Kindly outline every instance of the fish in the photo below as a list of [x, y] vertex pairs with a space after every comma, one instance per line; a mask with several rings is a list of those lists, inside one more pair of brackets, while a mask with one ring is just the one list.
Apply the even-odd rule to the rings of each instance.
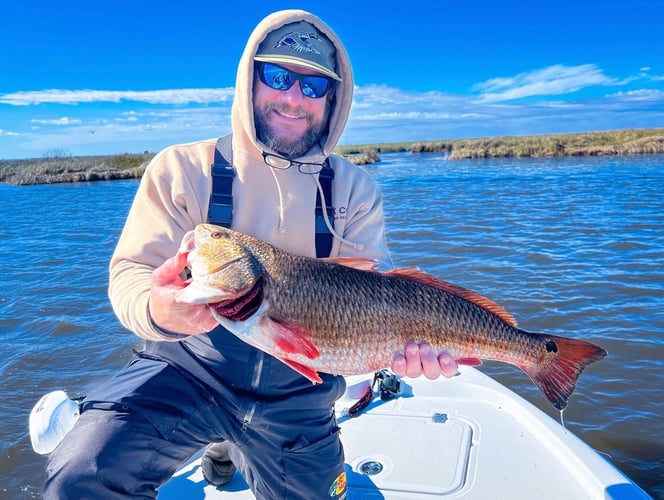
[[532, 333], [518, 328], [515, 318], [499, 304], [471, 290], [439, 279], [417, 268], [404, 268], [381, 272], [372, 259], [345, 257], [320, 259], [294, 255], [257, 238], [228, 228], [201, 223], [183, 237], [180, 251], [185, 253], [191, 277], [176, 297], [177, 303], [208, 304], [213, 315], [222, 326], [247, 343], [272, 355], [314, 383], [323, 382], [319, 374], [350, 375], [369, 373], [389, 367], [396, 354], [402, 353], [407, 342], [428, 343], [436, 353], [448, 352], [460, 365], [479, 365], [483, 359], [513, 364], [523, 370], [555, 408], [563, 410], [574, 390], [579, 376], [586, 366], [605, 357], [607, 353], [603, 348], [587, 341], [541, 333]]

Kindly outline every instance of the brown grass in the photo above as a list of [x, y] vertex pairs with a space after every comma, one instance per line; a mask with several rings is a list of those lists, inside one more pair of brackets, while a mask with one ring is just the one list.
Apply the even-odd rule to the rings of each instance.
[[[588, 156], [607, 155], [664, 154], [664, 129], [626, 129], [614, 131], [546, 135], [514, 136], [467, 139], [349, 145], [336, 147], [335, 152], [342, 155], [355, 164], [376, 163], [380, 161], [379, 153], [400, 152], [409, 151], [414, 153], [433, 152], [443, 152], [451, 159], [510, 157], [520, 158], [528, 157]], [[45, 158], [28, 160], [0, 160], [0, 182], [17, 185], [30, 185], [35, 184], [140, 178], [154, 154], [147, 152], [141, 154], [77, 157], [50, 155]]]

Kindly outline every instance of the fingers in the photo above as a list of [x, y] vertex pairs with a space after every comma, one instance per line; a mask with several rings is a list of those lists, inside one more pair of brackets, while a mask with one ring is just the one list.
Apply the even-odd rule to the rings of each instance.
[[187, 264], [187, 254], [185, 253], [178, 252], [175, 256], [168, 259], [160, 266], [153, 271], [152, 278], [152, 284], [158, 286], [176, 285], [183, 286], [184, 283], [179, 275]]
[[406, 359], [403, 354], [399, 353], [394, 358], [391, 365], [391, 369], [397, 376], [402, 377], [406, 375]]
[[442, 375], [449, 378], [457, 374], [458, 366], [453, 357], [447, 353], [441, 353], [438, 357], [427, 343], [418, 344], [414, 342], [408, 342], [404, 349], [404, 354], [398, 354], [394, 357], [391, 368], [394, 373], [399, 376], [418, 377], [422, 375], [429, 379], [436, 379]]
[[434, 380], [439, 377], [441, 373], [441, 368], [438, 359], [429, 345], [425, 343], [420, 345], [419, 349], [422, 371], [426, 378]]
[[153, 322], [160, 328], [170, 332], [190, 335], [209, 332], [218, 325], [206, 303], [196, 305], [179, 303], [175, 300], [177, 295], [186, 285], [180, 275], [187, 263], [187, 252], [178, 251], [176, 255], [168, 259], [160, 266], [153, 271], [149, 303], [149, 311]]
[[442, 375], [448, 378], [455, 376], [458, 372], [458, 366], [455, 360], [449, 353], [443, 353], [438, 356], [437, 360], [439, 364], [440, 372]]
[[420, 357], [420, 346], [413, 342], [408, 342], [405, 349], [406, 367], [406, 376], [411, 377], [419, 377], [422, 373], [422, 363]]

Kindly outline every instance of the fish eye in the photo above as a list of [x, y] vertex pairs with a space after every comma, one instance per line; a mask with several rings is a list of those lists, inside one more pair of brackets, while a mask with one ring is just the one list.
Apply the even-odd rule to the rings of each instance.
[[214, 239], [219, 239], [223, 237], [223, 233], [220, 231], [213, 231], [210, 236]]

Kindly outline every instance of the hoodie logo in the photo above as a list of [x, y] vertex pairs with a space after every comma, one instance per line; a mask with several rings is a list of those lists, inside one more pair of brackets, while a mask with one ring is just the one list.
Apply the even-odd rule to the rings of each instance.
[[320, 40], [319, 36], [315, 33], [290, 32], [282, 37], [274, 46], [274, 48], [278, 48], [282, 46], [288, 46], [297, 52], [311, 52], [315, 54], [321, 54], [321, 52], [314, 47], [309, 40]]

